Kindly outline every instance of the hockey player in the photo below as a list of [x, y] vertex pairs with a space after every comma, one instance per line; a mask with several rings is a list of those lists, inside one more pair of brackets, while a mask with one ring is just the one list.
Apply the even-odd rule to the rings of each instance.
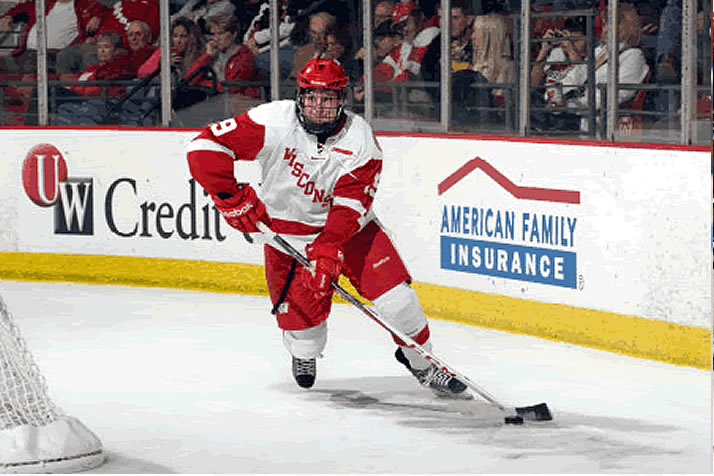
[[[298, 75], [297, 100], [282, 100], [260, 105], [243, 114], [208, 126], [189, 144], [187, 156], [191, 174], [213, 198], [216, 207], [231, 226], [242, 232], [257, 232], [256, 223], [260, 220], [304, 252], [313, 265], [314, 273], [298, 264], [296, 260], [270, 243], [264, 246], [266, 280], [278, 325], [283, 331], [283, 343], [292, 357], [292, 372], [299, 387], [310, 388], [316, 379], [316, 358], [321, 356], [327, 337], [327, 319], [331, 309], [332, 289], [330, 284], [344, 272], [361, 296], [373, 302], [381, 316], [425, 348], [431, 349], [429, 326], [413, 289], [409, 286], [410, 276], [392, 243], [373, 213], [372, 206], [382, 166], [382, 152], [370, 126], [360, 117], [344, 109], [348, 76], [336, 60], [315, 58], [309, 61]], [[464, 397], [469, 395], [464, 384], [422, 357], [395, 337], [398, 347], [394, 356], [424, 385], [428, 385], [437, 395]], [[239, 183], [234, 176], [234, 160], [258, 160], [262, 170], [260, 194], [248, 183]]]

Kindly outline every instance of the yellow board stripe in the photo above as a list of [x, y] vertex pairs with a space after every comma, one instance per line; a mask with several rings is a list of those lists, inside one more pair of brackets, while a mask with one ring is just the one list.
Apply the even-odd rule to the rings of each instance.
[[547, 303], [443, 287], [421, 283], [414, 283], [414, 287], [422, 301], [425, 311], [430, 317], [516, 333], [530, 335], [631, 356], [705, 369], [711, 369], [711, 330], [702, 328], [565, 305]]
[[[412, 283], [428, 317], [515, 333], [523, 334], [653, 360], [711, 370], [711, 330], [707, 329], [558, 304], [553, 304], [457, 289], [422, 283]], [[0, 279], [32, 281], [69, 281], [87, 283], [173, 288], [218, 292], [267, 295], [263, 266], [248, 264], [118, 256], [0, 252]], [[357, 294], [343, 277], [340, 284], [352, 293]]]

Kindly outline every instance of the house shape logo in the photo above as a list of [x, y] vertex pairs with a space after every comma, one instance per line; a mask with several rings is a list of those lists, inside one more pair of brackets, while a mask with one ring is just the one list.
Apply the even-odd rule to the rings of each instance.
[[519, 186], [515, 184], [486, 161], [479, 157], [469, 160], [469, 161], [442, 181], [438, 186], [438, 195], [442, 195], [472, 172], [478, 169], [483, 171], [488, 176], [517, 199], [536, 200], [560, 203], [576, 204], [580, 204], [580, 192], [576, 191], [544, 188]]

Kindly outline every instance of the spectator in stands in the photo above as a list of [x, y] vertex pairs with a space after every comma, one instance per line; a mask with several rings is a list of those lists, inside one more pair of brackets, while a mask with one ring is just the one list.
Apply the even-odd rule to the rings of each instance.
[[[55, 70], [57, 53], [62, 49], [70, 45], [93, 41], [92, 37], [98, 32], [103, 23], [110, 17], [111, 13], [107, 7], [95, 0], [47, 0], [46, 9], [46, 22], [48, 67], [51, 72]], [[26, 23], [21, 36], [19, 46], [8, 56], [0, 56], [0, 71], [13, 73], [36, 72], [37, 43], [35, 6], [35, 0], [26, 0], [10, 9], [0, 20], [0, 31], [11, 30], [16, 23]]]
[[[255, 59], [256, 66], [262, 75], [268, 77], [270, 73], [270, 40], [271, 36], [270, 23], [270, 2], [266, 0], [259, 0], [262, 1], [256, 14], [248, 24], [243, 37], [243, 43], [247, 45], [249, 41], [253, 40], [258, 48], [258, 53]], [[292, 36], [295, 30], [295, 18], [291, 15], [290, 2], [286, 0], [278, 0], [280, 22], [278, 27], [279, 47], [279, 69], [281, 78], [287, 78], [291, 70], [295, 53]]]
[[[439, 33], [438, 27], [425, 24], [425, 19], [421, 11], [412, 3], [406, 3], [402, 2], [395, 5], [392, 18], [392, 29], [399, 34], [399, 41], [373, 69], [373, 82], [378, 83], [393, 81], [408, 82], [419, 78], [421, 64], [425, 53], [429, 45]], [[424, 108], [428, 108], [431, 101], [422, 88], [409, 87], [399, 93], [399, 99], [406, 99], [407, 104], [414, 105], [418, 109], [410, 112], [425, 113]], [[375, 102], [393, 103], [393, 88], [386, 86], [375, 86], [374, 91]], [[355, 99], [361, 100], [363, 96], [362, 91], [355, 90]]]
[[[401, 42], [401, 36], [392, 27], [392, 20], [387, 20], [379, 25], [373, 32], [373, 49], [372, 54], [373, 68], [382, 62], [387, 55], [393, 49]], [[355, 82], [360, 82], [364, 80], [364, 46], [354, 56], [356, 64], [356, 73]], [[364, 97], [364, 88], [360, 85], [356, 85], [353, 89], [353, 96], [356, 101], [363, 101]]]
[[[451, 72], [467, 69], [472, 59], [472, 50], [471, 35], [472, 27], [471, 2], [467, 0], [452, 0], [451, 5], [450, 18], [451, 40]], [[420, 69], [421, 76], [424, 81], [439, 82], [441, 71], [441, 42], [439, 33], [430, 43], [425, 53]], [[438, 87], [429, 87], [425, 89], [431, 97], [432, 101], [436, 106], [435, 112], [438, 117], [439, 111], [440, 92]]]
[[413, 2], [409, 1], [400, 2], [396, 5], [392, 15], [392, 22], [394, 30], [400, 33], [402, 42], [411, 44], [421, 30], [425, 19], [422, 13]]
[[[292, 37], [293, 43], [298, 46], [305, 44], [308, 40], [308, 29], [309, 17], [318, 12], [324, 11], [332, 15], [339, 26], [350, 28], [353, 32], [357, 29], [362, 27], [361, 23], [357, 23], [357, 17], [361, 17], [360, 13], [362, 9], [361, 3], [350, 0], [287, 0], [290, 6], [289, 9], [295, 17], [295, 33]], [[304, 20], [307, 16], [307, 22]], [[302, 24], [304, 21], [304, 28]]]
[[[580, 19], [572, 18], [565, 23], [561, 29], [556, 30], [548, 29], [543, 36], [544, 39], [554, 39], [554, 42], [543, 42], [535, 59], [536, 63], [544, 62], [573, 61], [579, 61], [586, 56], [586, 42], [582, 40], [570, 40], [566, 38], [582, 36], [586, 33], [583, 23]], [[562, 82], [576, 66], [571, 64], [534, 64], [531, 70], [531, 85], [535, 87], [545, 86], [545, 101], [554, 106], [561, 101], [559, 97], [562, 92]]]
[[[542, 105], [580, 109], [579, 113], [564, 112], [558, 113], [532, 114], [531, 122], [536, 128], [544, 130], [579, 130], [584, 128], [584, 109], [588, 107], [589, 98], [585, 86], [588, 74], [588, 64], [575, 64], [556, 69], [541, 65], [535, 65], [531, 71], [531, 86], [546, 86], [544, 95], [533, 94], [532, 102], [534, 106]], [[632, 4], [619, 4], [618, 29], [619, 40], [618, 83], [643, 83], [649, 71], [643, 51], [639, 47], [641, 36], [641, 27], [638, 13]], [[586, 48], [584, 40], [559, 39], [559, 48], [554, 48], [554, 42], [543, 42], [535, 61], [583, 61], [586, 57]], [[607, 82], [608, 61], [607, 54], [607, 15], [603, 14], [602, 19], [603, 31], [600, 44], [595, 48], [595, 84], [603, 84]], [[584, 36], [584, 26], [575, 19], [569, 19], [561, 31], [547, 30], [545, 38]], [[619, 89], [618, 103], [622, 104], [630, 99], [636, 94], [636, 90], [628, 89]], [[597, 110], [601, 105], [601, 92], [596, 88], [594, 101]]]
[[[467, 0], [452, 0], [451, 5], [450, 25], [451, 33], [451, 40], [452, 72], [467, 68], [471, 60], [471, 31], [472, 27], [471, 2]], [[440, 40], [440, 34], [436, 36], [427, 49], [422, 62], [421, 73], [423, 78], [428, 81], [438, 81], [440, 76], [440, 59], [441, 55]]]
[[[401, 35], [393, 28], [393, 24], [391, 20], [383, 22], [373, 31], [373, 49], [372, 58], [375, 66], [381, 62], [401, 41]], [[359, 60], [363, 59], [364, 48], [361, 48], [355, 56]]]
[[310, 16], [309, 29], [309, 37], [310, 41], [306, 44], [296, 49], [289, 78], [297, 78], [298, 74], [309, 60], [323, 54], [327, 48], [327, 44], [326, 39], [328, 30], [335, 29], [335, 17], [326, 12], [322, 11]]
[[352, 81], [358, 81], [363, 72], [361, 67], [355, 57], [351, 45], [351, 37], [348, 30], [344, 29], [334, 28], [329, 31], [326, 35], [326, 50], [320, 57], [327, 59], [334, 59], [339, 61], [345, 71]]
[[[103, 22], [99, 32], [112, 31], [119, 32], [123, 39], [123, 48], [129, 49], [129, 41], [127, 33], [128, 26], [132, 21], [139, 20], [150, 26], [151, 36], [147, 43], [153, 43], [158, 38], [159, 30], [159, 0], [119, 0], [111, 7], [111, 15]], [[57, 58], [57, 69], [59, 73], [75, 73], [81, 71], [88, 66], [97, 62], [96, 49], [93, 44], [87, 42], [69, 46], [60, 51]]]
[[[119, 97], [125, 92], [125, 86], [110, 86], [106, 88], [102, 86], [67, 86], [64, 90], [60, 89], [57, 95], [61, 100], [57, 110], [57, 124], [101, 124], [106, 110], [106, 98], [91, 98], [96, 96]], [[108, 31], [99, 34], [96, 43], [96, 55], [98, 59], [98, 63], [88, 67], [73, 79], [79, 81], [120, 80], [136, 78], [136, 71], [132, 66], [127, 53], [122, 47], [123, 42], [120, 32]], [[75, 99], [85, 96], [89, 99], [79, 101]]]
[[[388, 20], [380, 24], [373, 32], [373, 41], [374, 45], [373, 52], [373, 56], [374, 66], [380, 63], [401, 41], [401, 36], [393, 27], [392, 21]], [[357, 60], [363, 59], [363, 55], [359, 54], [363, 51], [363, 47], [356, 55]]]
[[[623, 3], [618, 6], [618, 36], [619, 42], [618, 49], [619, 53], [618, 60], [618, 82], [628, 84], [640, 84], [645, 80], [650, 70], [643, 51], [640, 47], [642, 32], [640, 17], [634, 5]], [[603, 84], [607, 82], [608, 61], [607, 48], [607, 34], [608, 28], [607, 15], [604, 11], [601, 15], [602, 33], [600, 44], [595, 50], [594, 54], [595, 60], [595, 84]], [[618, 93], [618, 104], [622, 104], [630, 100], [637, 94], [637, 90], [631, 89], [621, 89]], [[588, 105], [586, 94], [576, 94], [569, 105], [585, 107]], [[575, 71], [576, 79], [582, 78], [583, 84], [587, 75], [585, 65], [581, 65]], [[602, 104], [600, 90], [596, 88], [595, 107], [599, 109]]]
[[341, 57], [342, 59], [347, 52], [349, 41], [349, 36], [339, 34], [342, 30], [335, 28], [327, 32], [325, 36], [325, 51], [319, 56], [324, 59], [334, 59], [338, 61], [342, 64]]
[[[401, 42], [401, 36], [392, 27], [392, 20], [383, 21], [373, 32], [372, 65], [373, 68], [380, 64], [389, 53], [393, 49]], [[365, 48], [363, 47], [358, 50], [354, 57], [356, 64], [356, 72], [358, 72], [354, 81], [359, 82], [364, 81], [364, 54]], [[356, 101], [363, 101], [364, 97], [364, 87], [360, 85], [356, 85], [353, 89], [353, 96]]]
[[389, 53], [375, 69], [373, 77], [375, 82], [394, 81], [407, 81], [416, 78], [420, 75], [420, 69], [427, 49], [439, 33], [438, 27], [432, 27], [422, 28], [424, 20], [421, 11], [417, 9], [413, 3], [398, 3], [393, 13], [393, 29], [400, 34], [400, 43], [392, 49]]
[[[378, 2], [374, 7], [373, 18], [373, 61], [377, 64], [398, 44], [399, 34], [393, 28], [392, 20], [391, 20], [395, 5], [394, 1], [387, 0]], [[358, 62], [363, 62], [364, 58], [364, 45], [355, 54], [354, 59]], [[363, 64], [359, 69], [363, 70]]]
[[468, 67], [464, 69], [458, 69], [452, 73], [452, 96], [454, 115], [454, 120], [460, 122], [481, 122], [484, 118], [499, 117], [495, 114], [477, 107], [503, 106], [504, 102], [504, 92], [502, 88], [473, 88], [472, 83], [512, 83], [515, 78], [515, 73], [506, 23], [502, 15], [479, 15], [474, 18], [471, 38], [472, 54]]
[[[467, 68], [471, 62], [473, 49], [472, 42], [472, 32], [473, 18], [470, 14], [470, 3], [456, 0], [452, 3], [450, 21], [451, 37], [451, 64], [452, 72], [462, 70]], [[503, 40], [507, 41], [509, 39], [504, 35]], [[433, 47], [436, 43], [432, 42], [429, 47]]]
[[229, 15], [234, 15], [236, 11], [235, 5], [229, 0], [189, 0], [177, 13], [171, 16], [171, 22], [180, 17], [188, 18], [198, 25], [205, 33], [208, 33], [207, 19], [212, 16]]
[[[550, 107], [561, 107], [565, 105], [563, 97], [564, 92], [571, 96], [577, 89], [565, 87], [572, 84], [583, 84], [584, 80], [576, 82], [574, 71], [579, 65], [564, 63], [560, 64], [533, 64], [530, 75], [531, 85], [534, 89], [531, 95], [531, 107], [535, 108]], [[568, 18], [560, 29], [547, 29], [542, 38], [547, 39], [553, 39], [553, 42], [543, 42], [535, 59], [535, 63], [546, 62], [557, 62], [580, 61], [587, 56], [586, 44], [585, 40], [571, 40], [567, 38], [585, 35], [585, 27], [580, 18]], [[531, 115], [531, 126], [537, 130], [572, 130], [580, 130], [580, 117], [576, 112], [562, 111], [533, 111]], [[587, 68], [583, 71], [587, 74]]]
[[[199, 87], [191, 88], [182, 83], [187, 76], [191, 68], [204, 52], [206, 42], [203, 32], [193, 21], [183, 17], [178, 17], [173, 22], [171, 28], [171, 76], [173, 89], [172, 108], [178, 109], [206, 99], [210, 94], [206, 91], [211, 91], [211, 84], [205, 89]], [[126, 125], [141, 126], [155, 125], [160, 107], [160, 92], [157, 87], [147, 87], [134, 90], [132, 96], [122, 103], [119, 113], [121, 123]], [[139, 67], [138, 74], [144, 84], [150, 82], [160, 71], [161, 49], [156, 49], [150, 57]]]
[[109, 30], [118, 31], [122, 33], [125, 47], [129, 47], [128, 28], [131, 22], [138, 20], [148, 24], [150, 31], [150, 38], [146, 41], [151, 44], [158, 41], [160, 25], [160, 6], [158, 0], [118, 0], [113, 4], [112, 11], [112, 20], [102, 29]]
[[[210, 16], [206, 21], [210, 34], [204, 53], [199, 57], [186, 74], [184, 83], [188, 85], [199, 85], [205, 87], [212, 87], [211, 72], [215, 75], [218, 82], [217, 87], [218, 92], [223, 91], [222, 81], [261, 81], [265, 79], [255, 66], [255, 57], [258, 50], [254, 40], [250, 40], [247, 44], [237, 44], [239, 23], [236, 17], [231, 15]], [[234, 95], [240, 95], [248, 98], [257, 99], [261, 97], [260, 88], [256, 86], [231, 86], [228, 91]], [[177, 109], [187, 98], [182, 98], [179, 90], [177, 100]]]
[[393, 1], [387, 0], [382, 0], [377, 3], [374, 7], [373, 16], [373, 28], [375, 29], [379, 27], [382, 23], [388, 20], [391, 20], [395, 5]]
[[153, 54], [156, 49], [151, 42], [152, 35], [150, 26], [146, 23], [140, 20], [132, 20], [128, 25], [126, 32], [130, 54], [131, 63], [135, 71], [138, 71], [139, 67]]
[[[504, 17], [499, 15], [482, 15], [474, 17], [472, 32], [472, 56], [468, 68], [484, 76], [490, 83], [511, 83], [514, 79], [514, 65], [511, 50], [511, 42], [507, 32], [507, 26]], [[497, 96], [500, 92], [494, 91], [492, 95]]]
[[[99, 34], [96, 43], [96, 55], [98, 59], [98, 63], [89, 66], [73, 79], [80, 81], [115, 80], [121, 80], [132, 79], [136, 77], [136, 70], [132, 67], [126, 50], [122, 48], [123, 42], [121, 35], [113, 31], [108, 31]], [[99, 96], [104, 94], [104, 88], [100, 86], [67, 86], [66, 88], [82, 96]], [[109, 86], [106, 95], [114, 97], [123, 94], [125, 88], [120, 86]]]
[[668, 0], [661, 13], [656, 49], [655, 66], [656, 78], [658, 82], [667, 83], [676, 83], [679, 79], [679, 63], [681, 55], [682, 9], [682, 1], [677, 2], [672, 0]]
[[[205, 38], [201, 30], [194, 22], [187, 18], [183, 17], [178, 17], [173, 22], [171, 28], [171, 67], [173, 83], [175, 84], [186, 75], [190, 68], [194, 65], [205, 49]], [[157, 71], [160, 67], [161, 50], [157, 48], [148, 60], [141, 65], [138, 71], [138, 77], [143, 78]]]
[[[659, 29], [657, 38], [655, 54], [655, 78], [658, 83], [671, 84], [678, 84], [681, 80], [682, 24], [682, 1], [667, 0], [665, 5], [661, 12]], [[707, 34], [710, 24], [707, 19], [711, 10], [711, 2], [699, 0], [696, 25], [696, 42], [698, 65], [698, 72], [709, 75], [711, 59], [707, 57], [711, 42], [711, 35]], [[660, 112], [668, 112], [670, 104], [670, 95], [674, 94], [672, 102], [675, 109], [679, 107], [678, 93], [673, 93], [667, 90], [663, 90], [656, 95], [655, 108]]]

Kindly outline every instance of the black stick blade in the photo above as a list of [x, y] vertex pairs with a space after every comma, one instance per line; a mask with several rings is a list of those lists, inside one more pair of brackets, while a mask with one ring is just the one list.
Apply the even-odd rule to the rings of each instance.
[[523, 407], [516, 407], [516, 411], [518, 415], [522, 417], [526, 420], [533, 421], [549, 421], [553, 419], [550, 411], [546, 403], [542, 403], [534, 405]]
[[523, 417], [516, 415], [512, 415], [514, 416], [506, 416], [504, 420], [505, 423], [508, 424], [521, 425], [525, 422], [524, 421]]

